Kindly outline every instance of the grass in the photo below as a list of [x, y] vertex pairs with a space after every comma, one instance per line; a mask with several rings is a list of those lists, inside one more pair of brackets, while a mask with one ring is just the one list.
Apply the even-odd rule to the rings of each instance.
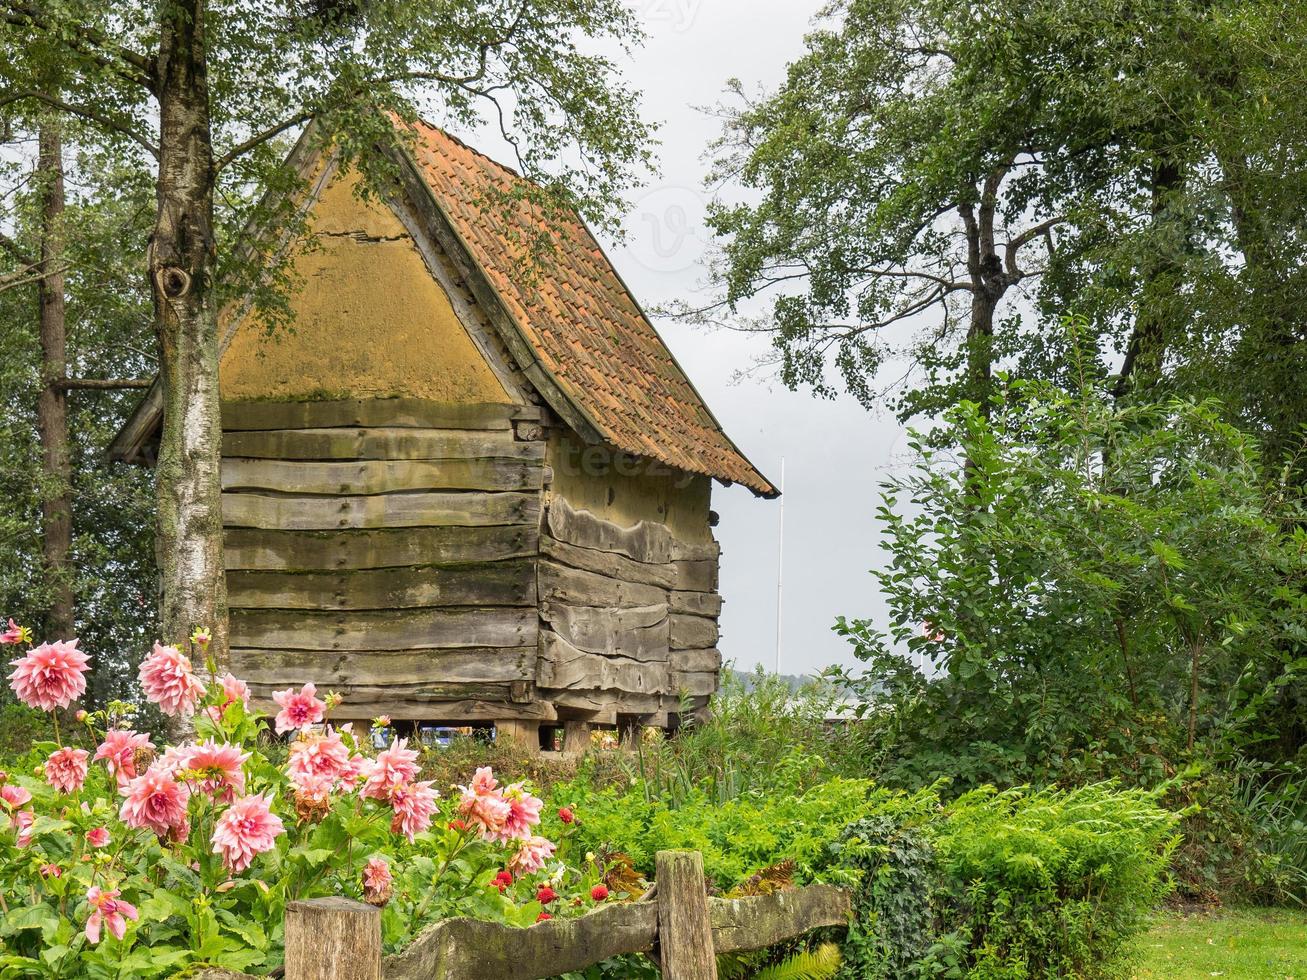
[[1235, 909], [1211, 913], [1169, 913], [1161, 917], [1141, 942], [1141, 958], [1136, 980], [1187, 980], [1191, 978], [1224, 977], [1234, 980], [1307, 980], [1307, 911], [1283, 909]]

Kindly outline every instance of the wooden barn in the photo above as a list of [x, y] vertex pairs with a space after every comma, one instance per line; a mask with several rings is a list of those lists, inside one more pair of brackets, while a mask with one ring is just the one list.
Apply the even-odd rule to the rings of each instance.
[[[249, 680], [259, 696], [308, 680], [345, 695], [341, 718], [389, 717], [442, 725], [488, 724], [531, 743], [559, 726], [579, 735], [590, 724], [673, 726], [686, 705], [698, 710], [718, 685], [718, 546], [712, 533], [711, 480], [742, 484], [763, 497], [777, 492], [727, 437], [581, 220], [565, 221], [551, 253], [528, 273], [520, 244], [540, 228], [530, 207], [483, 203], [524, 179], [438, 129], [421, 124], [413, 152], [400, 154], [398, 189], [384, 201], [361, 199], [355, 174], [339, 172], [329, 157], [300, 161], [312, 178], [308, 201], [312, 247], [296, 249], [293, 330], [273, 334], [248, 310], [232, 309], [221, 320], [222, 483], [233, 671]], [[160, 426], [159, 393], [151, 390], [110, 448], [114, 459], [147, 463]]]

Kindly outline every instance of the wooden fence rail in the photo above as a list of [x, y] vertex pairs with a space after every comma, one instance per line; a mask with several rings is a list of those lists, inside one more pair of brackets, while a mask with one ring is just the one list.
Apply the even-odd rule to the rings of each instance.
[[851, 912], [850, 894], [832, 886], [814, 885], [764, 896], [735, 899], [706, 898], [701, 854], [693, 851], [666, 851], [656, 854], [656, 883], [643, 901], [607, 905], [576, 919], [552, 919], [524, 929], [465, 918], [445, 920], [427, 927], [402, 953], [382, 958], [379, 910], [344, 898], [324, 898], [290, 903], [285, 918], [285, 980], [536, 980], [583, 968], [620, 954], [645, 953], [655, 958], [666, 980], [717, 980], [715, 954], [765, 948], [823, 926], [847, 926]]

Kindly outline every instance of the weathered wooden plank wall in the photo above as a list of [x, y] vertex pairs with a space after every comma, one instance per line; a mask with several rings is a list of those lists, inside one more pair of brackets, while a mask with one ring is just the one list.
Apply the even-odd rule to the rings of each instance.
[[539, 592], [541, 627], [536, 682], [542, 697], [552, 701], [561, 711], [580, 713], [594, 721], [612, 723], [626, 715], [651, 724], [666, 724], [667, 713], [680, 711], [682, 695], [690, 698], [692, 710], [700, 708], [717, 686], [721, 659], [716, 647], [720, 597], [716, 595], [718, 552], [716, 543], [693, 545], [678, 541], [664, 525], [647, 520], [627, 529], [572, 507], [564, 497], [550, 494], [540, 538]]
[[552, 719], [553, 707], [533, 702], [539, 631], [536, 572], [545, 447], [538, 426], [516, 424], [539, 418], [538, 408], [499, 405], [447, 406], [400, 398], [326, 402], [247, 402], [224, 406], [223, 504], [230, 603], [233, 669], [249, 679], [257, 696], [311, 679], [346, 695], [342, 716], [447, 720]]

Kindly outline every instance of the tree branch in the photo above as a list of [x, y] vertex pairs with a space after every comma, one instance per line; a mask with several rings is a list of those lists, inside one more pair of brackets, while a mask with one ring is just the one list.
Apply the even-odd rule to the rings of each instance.
[[106, 390], [145, 389], [150, 387], [154, 382], [150, 379], [87, 379], [63, 378], [52, 381], [52, 387], [62, 390]]
[[158, 147], [144, 135], [124, 123], [82, 106], [71, 104], [42, 92], [31, 90], [20, 90], [0, 94], [0, 107], [29, 100], [43, 103], [68, 114], [85, 119], [127, 137], [145, 149], [155, 158], [159, 157]]

